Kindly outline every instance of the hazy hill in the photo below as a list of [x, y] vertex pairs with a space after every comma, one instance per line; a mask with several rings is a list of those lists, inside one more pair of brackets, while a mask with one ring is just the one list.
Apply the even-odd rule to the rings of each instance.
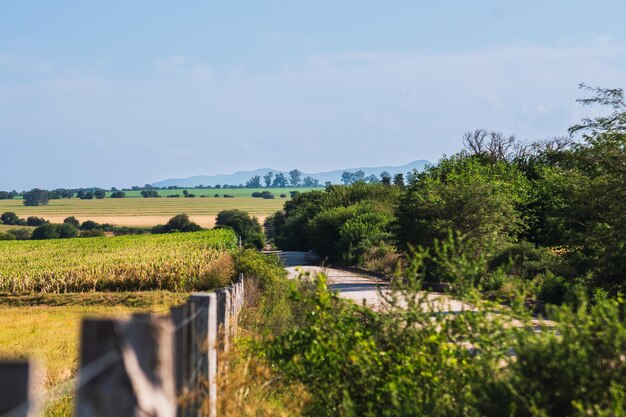
[[[256, 175], [262, 176], [271, 171], [275, 174], [282, 173], [288, 176], [288, 172], [277, 170], [270, 168], [261, 168], [261, 169], [246, 171], [239, 171], [232, 174], [206, 175], [195, 176], [187, 178], [173, 179], [169, 179], [153, 183], [152, 186], [159, 187], [175, 186], [186, 187], [194, 187], [198, 185], [212, 186], [225, 184], [234, 185], [244, 184], [251, 178]], [[373, 174], [378, 176], [381, 172], [386, 171], [393, 175], [400, 173], [406, 174], [414, 169], [421, 170], [430, 162], [426, 160], [418, 160], [402, 166], [364, 167], [349, 168], [332, 171], [316, 173], [303, 173], [303, 177], [310, 176], [319, 180], [322, 184], [328, 181], [332, 183], [340, 183], [342, 173], [346, 171], [352, 172], [360, 170], [364, 171], [366, 177]]]

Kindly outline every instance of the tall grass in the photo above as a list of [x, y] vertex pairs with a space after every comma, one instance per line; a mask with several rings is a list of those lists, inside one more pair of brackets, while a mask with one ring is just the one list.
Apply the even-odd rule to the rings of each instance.
[[0, 241], [0, 291], [12, 293], [46, 292], [57, 293], [95, 291], [135, 291], [156, 289], [177, 291], [186, 290], [205, 290], [225, 284], [234, 273], [230, 251], [237, 247], [237, 239], [233, 231], [223, 230], [179, 234], [149, 235], [39, 241]]

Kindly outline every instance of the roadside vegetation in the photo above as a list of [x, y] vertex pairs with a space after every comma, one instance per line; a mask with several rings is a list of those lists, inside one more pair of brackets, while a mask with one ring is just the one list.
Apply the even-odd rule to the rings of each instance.
[[[528, 143], [500, 133], [478, 130], [466, 134], [463, 140], [465, 149], [419, 172], [379, 184], [368, 184], [360, 180], [348, 186], [328, 186], [326, 190], [299, 194], [285, 204], [284, 209], [267, 218], [265, 224], [268, 235], [275, 245], [286, 250], [313, 250], [330, 261], [390, 274], [405, 258], [403, 254], [417, 248], [432, 250], [451, 233], [460, 233], [468, 242], [465, 256], [481, 255], [485, 260], [479, 273], [484, 289], [503, 294], [515, 286], [530, 286], [535, 290], [533, 296], [545, 303], [561, 303], [583, 287], [590, 296], [598, 288], [612, 295], [626, 292], [626, 172], [626, 108], [621, 90], [593, 90], [593, 98], [583, 100], [583, 104], [603, 104], [613, 110], [608, 116], [584, 121], [569, 130], [572, 136]], [[427, 272], [426, 281], [445, 282], [450, 278], [435, 268]]]

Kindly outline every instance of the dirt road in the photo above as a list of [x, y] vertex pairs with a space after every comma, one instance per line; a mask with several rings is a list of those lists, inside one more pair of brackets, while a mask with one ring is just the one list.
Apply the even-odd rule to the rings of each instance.
[[[313, 275], [321, 272], [325, 273], [328, 278], [329, 287], [337, 291], [340, 296], [359, 304], [363, 303], [376, 310], [383, 304], [383, 295], [387, 290], [387, 283], [375, 277], [366, 274], [335, 268], [330, 268], [319, 265], [319, 259], [313, 254], [309, 252], [277, 252], [283, 262], [291, 278], [297, 278], [300, 274], [307, 273]], [[450, 313], [473, 310], [472, 306], [441, 294], [429, 293], [425, 295], [429, 301], [435, 304], [438, 311]]]

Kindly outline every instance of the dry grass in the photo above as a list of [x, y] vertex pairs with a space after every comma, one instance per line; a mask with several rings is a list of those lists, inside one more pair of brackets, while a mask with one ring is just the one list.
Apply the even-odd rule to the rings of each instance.
[[133, 198], [115, 199], [107, 198], [100, 200], [81, 200], [77, 199], [51, 200], [47, 206], [27, 207], [23, 205], [22, 200], [0, 200], [0, 214], [7, 211], [14, 212], [21, 217], [36, 216], [58, 223], [68, 216], [76, 216], [80, 221], [93, 220], [99, 223], [108, 223], [123, 226], [152, 226], [166, 223], [172, 216], [182, 213], [186, 213], [195, 221], [205, 227], [213, 227], [216, 213], [228, 209], [240, 209], [260, 218], [264, 218], [282, 208], [286, 199], [264, 199], [248, 197], [224, 198], [210, 198]]
[[[24, 296], [0, 296], [0, 358], [31, 358], [39, 361], [43, 370], [42, 375], [44, 386], [47, 390], [58, 386], [74, 376], [78, 367], [79, 355], [80, 323], [84, 317], [125, 317], [136, 312], [152, 311], [158, 313], [167, 313], [171, 306], [180, 304], [188, 297], [187, 293], [156, 292], [104, 294], [100, 293], [80, 294], [36, 294]], [[73, 411], [73, 402], [68, 391], [64, 396], [47, 406], [46, 415], [70, 417]]]
[[236, 344], [233, 350], [227, 355], [222, 356], [220, 363], [228, 363], [227, 369], [222, 368], [219, 372], [221, 376], [218, 380], [218, 415], [229, 417], [249, 417], [274, 416], [279, 417], [300, 416], [311, 398], [301, 384], [287, 384], [279, 378], [275, 374], [262, 360], [251, 354], [245, 343]]

